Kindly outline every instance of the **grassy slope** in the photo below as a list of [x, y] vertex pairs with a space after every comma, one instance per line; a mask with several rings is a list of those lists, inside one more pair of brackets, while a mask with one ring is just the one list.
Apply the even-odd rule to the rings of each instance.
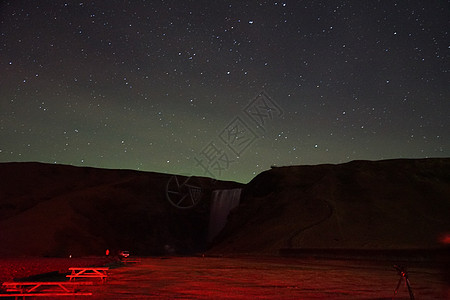
[[258, 175], [246, 186], [240, 207], [230, 215], [227, 227], [216, 240], [216, 244], [210, 253], [277, 253], [280, 248], [343, 248], [365, 249], [434, 248], [443, 246], [439, 243], [440, 235], [450, 232], [450, 159], [424, 159], [416, 160], [358, 161], [337, 165], [299, 166], [274, 168]]
[[108, 248], [112, 250], [127, 249], [136, 254], [162, 254], [167, 244], [182, 254], [204, 249], [206, 241], [209, 206], [209, 192], [213, 189], [241, 186], [232, 182], [213, 181], [207, 178], [198, 178], [198, 183], [205, 191], [203, 201], [192, 210], [181, 210], [170, 205], [166, 198], [166, 184], [172, 175], [124, 170], [111, 170], [33, 163], [5, 163], [0, 165], [0, 245], [0, 254], [6, 256], [31, 255], [35, 256], [100, 255]]

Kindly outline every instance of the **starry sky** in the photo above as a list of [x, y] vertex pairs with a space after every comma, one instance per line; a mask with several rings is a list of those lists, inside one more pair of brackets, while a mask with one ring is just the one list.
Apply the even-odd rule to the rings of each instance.
[[130, 169], [188, 175], [200, 175], [246, 183], [257, 174], [273, 166], [338, 163], [362, 159], [373, 160], [402, 158], [450, 157], [450, 2], [444, 0], [410, 1], [377, 0], [315, 1], [122, 1], [17, 1], [0, 1], [0, 162], [31, 161], [119, 169]]

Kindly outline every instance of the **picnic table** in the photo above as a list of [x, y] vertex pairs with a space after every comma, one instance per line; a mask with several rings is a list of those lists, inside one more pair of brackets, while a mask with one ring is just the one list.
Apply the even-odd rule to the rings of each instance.
[[74, 280], [77, 278], [100, 278], [103, 282], [106, 280], [107, 276], [107, 271], [110, 269], [107, 267], [78, 267], [74, 268], [69, 268], [69, 271], [71, 271], [71, 274], [65, 276], [68, 277], [70, 281]]
[[87, 296], [93, 294], [89, 292], [84, 292], [76, 291], [75, 287], [79, 285], [92, 285], [92, 282], [76, 282], [59, 281], [57, 282], [5, 282], [2, 284], [3, 288], [7, 293], [0, 293], [0, 297], [15, 297], [16, 300], [19, 297], [34, 297], [43, 296], [48, 297], [71, 296]]
[[140, 263], [142, 261], [139, 259], [124, 259], [120, 261], [123, 263], [126, 264]]

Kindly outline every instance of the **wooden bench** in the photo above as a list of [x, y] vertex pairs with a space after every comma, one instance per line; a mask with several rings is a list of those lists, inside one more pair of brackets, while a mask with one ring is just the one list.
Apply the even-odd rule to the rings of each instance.
[[100, 278], [103, 283], [106, 280], [107, 276], [107, 271], [110, 269], [107, 267], [80, 267], [76, 268], [69, 268], [69, 271], [71, 271], [71, 274], [65, 276], [68, 277], [70, 281], [74, 280], [77, 278]]
[[19, 297], [36, 297], [43, 296], [48, 297], [71, 296], [89, 296], [93, 294], [89, 292], [81, 292], [75, 290], [76, 286], [81, 285], [92, 285], [92, 282], [70, 282], [65, 281], [61, 282], [5, 282], [2, 284], [3, 288], [7, 293], [0, 293], [0, 297], [15, 297], [16, 300]]

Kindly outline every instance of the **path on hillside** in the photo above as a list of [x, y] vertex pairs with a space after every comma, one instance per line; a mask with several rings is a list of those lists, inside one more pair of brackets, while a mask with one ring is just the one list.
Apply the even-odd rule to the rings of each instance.
[[[95, 286], [91, 299], [128, 299], [132, 298], [151, 299], [326, 299], [392, 299], [399, 277], [390, 264], [380, 263], [368, 265], [362, 262], [315, 260], [317, 261], [279, 258], [220, 258], [179, 257], [170, 259], [154, 258], [144, 258], [140, 263], [111, 270], [107, 284]], [[437, 270], [418, 268], [410, 268], [410, 281], [417, 299], [443, 299], [445, 294], [450, 295]], [[405, 286], [401, 286], [396, 299], [410, 299]]]

